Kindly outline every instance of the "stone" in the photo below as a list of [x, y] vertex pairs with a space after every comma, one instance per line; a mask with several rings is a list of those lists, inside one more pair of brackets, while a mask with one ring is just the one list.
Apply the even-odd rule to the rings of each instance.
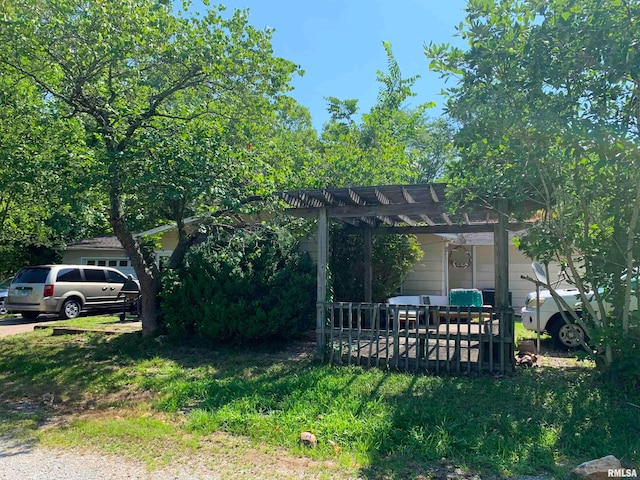
[[516, 356], [515, 360], [516, 365], [521, 366], [525, 366], [530, 367], [535, 366], [537, 361], [537, 357], [535, 354], [525, 353], [520, 352]]
[[592, 460], [581, 464], [572, 471], [577, 475], [586, 480], [607, 480], [611, 478], [609, 471], [612, 470], [619, 470], [623, 468], [620, 461], [615, 456], [609, 455], [598, 459]]
[[312, 447], [316, 447], [317, 445], [317, 440], [315, 435], [310, 431], [305, 431], [300, 434], [300, 437], [299, 442], [307, 446]]

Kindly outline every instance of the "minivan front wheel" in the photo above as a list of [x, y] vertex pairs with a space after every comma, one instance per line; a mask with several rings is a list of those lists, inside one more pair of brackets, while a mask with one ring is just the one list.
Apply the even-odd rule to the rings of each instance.
[[70, 319], [77, 318], [80, 314], [81, 308], [81, 304], [76, 298], [70, 298], [64, 301], [60, 314], [63, 319]]

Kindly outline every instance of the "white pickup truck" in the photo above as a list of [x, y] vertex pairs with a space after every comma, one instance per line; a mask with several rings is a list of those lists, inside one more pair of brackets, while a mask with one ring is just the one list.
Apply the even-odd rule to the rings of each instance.
[[[541, 290], [537, 301], [536, 292], [529, 293], [521, 312], [523, 326], [529, 330], [549, 333], [552, 337], [556, 348], [565, 350], [580, 347], [586, 336], [584, 329], [578, 324], [567, 325], [556, 302], [548, 290]], [[556, 289], [555, 291], [569, 307], [574, 307], [576, 314], [581, 315], [581, 297], [577, 288]], [[632, 294], [630, 300], [630, 311], [638, 311], [638, 272], [636, 271], [630, 281]], [[605, 293], [605, 289], [599, 288], [598, 293], [603, 296], [602, 301], [605, 311], [610, 312], [613, 306], [608, 302], [612, 292]], [[534, 262], [533, 269], [540, 281], [547, 284], [542, 267]], [[599, 308], [594, 291], [587, 292], [588, 301], [596, 312]], [[538, 326], [536, 303], [539, 307], [540, 317]], [[566, 310], [564, 313], [567, 319], [571, 320], [572, 316]], [[626, 281], [626, 273], [621, 276], [621, 280]]]
[[[581, 346], [581, 339], [585, 339], [585, 333], [582, 327], [577, 324], [570, 326], [566, 324], [556, 303], [549, 290], [541, 290], [539, 296], [539, 301], [537, 301], [536, 292], [532, 292], [528, 294], [525, 302], [525, 306], [521, 309], [521, 314], [522, 324], [526, 329], [542, 333], [546, 332], [552, 336], [555, 348], [566, 350]], [[564, 299], [567, 304], [572, 307], [581, 301], [579, 292], [577, 288], [568, 288], [566, 289], [556, 289], [557, 294]], [[537, 314], [536, 303], [538, 303], [540, 313], [539, 328], [537, 321]], [[571, 319], [570, 313], [565, 312], [567, 319]]]

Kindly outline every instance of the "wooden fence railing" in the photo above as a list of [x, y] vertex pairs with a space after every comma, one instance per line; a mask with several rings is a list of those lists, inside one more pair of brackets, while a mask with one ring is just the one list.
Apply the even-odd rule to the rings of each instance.
[[514, 327], [512, 310], [497, 313], [493, 308], [441, 307], [422, 305], [395, 305], [376, 303], [353, 303], [339, 302], [320, 305], [326, 319], [319, 340], [324, 342], [324, 360], [332, 364], [351, 364], [397, 370], [455, 374], [478, 372], [501, 374], [513, 371], [514, 365]]

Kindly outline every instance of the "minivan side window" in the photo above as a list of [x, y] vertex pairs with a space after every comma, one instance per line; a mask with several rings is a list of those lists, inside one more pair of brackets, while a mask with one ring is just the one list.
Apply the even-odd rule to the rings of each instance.
[[106, 279], [104, 270], [100, 269], [84, 269], [85, 278], [87, 282], [104, 283]]
[[13, 283], [38, 284], [45, 283], [48, 275], [50, 271], [50, 268], [24, 268], [20, 270], [14, 278]]
[[81, 282], [82, 280], [81, 273], [79, 269], [75, 268], [66, 268], [59, 270], [56, 280], [60, 282]]
[[107, 273], [108, 282], [111, 283], [119, 283], [124, 284], [126, 280], [125, 276], [119, 273], [114, 271], [109, 270], [105, 273]]

